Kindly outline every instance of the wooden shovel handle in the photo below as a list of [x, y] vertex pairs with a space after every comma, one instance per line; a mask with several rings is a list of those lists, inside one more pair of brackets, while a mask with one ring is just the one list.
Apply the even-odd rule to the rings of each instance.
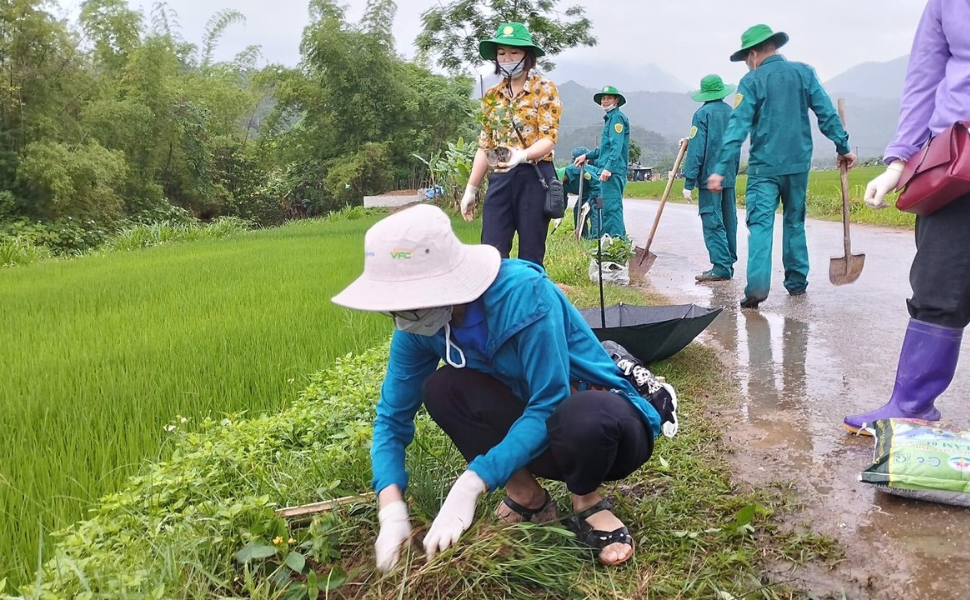
[[669, 196], [673, 183], [675, 174], [676, 174], [687, 150], [689, 140], [685, 138], [681, 141], [679, 150], [672, 169], [668, 175], [667, 183], [656, 215], [644, 250], [644, 257], [648, 254], [658, 226], [666, 202]]
[[[847, 172], [847, 168], [844, 163], [840, 165], [840, 178], [843, 208], [843, 226], [845, 255], [847, 261], [851, 253], [850, 230], [849, 220], [850, 206], [850, 193]], [[844, 129], [845, 123], [844, 98], [839, 98], [837, 102], [838, 114]]]

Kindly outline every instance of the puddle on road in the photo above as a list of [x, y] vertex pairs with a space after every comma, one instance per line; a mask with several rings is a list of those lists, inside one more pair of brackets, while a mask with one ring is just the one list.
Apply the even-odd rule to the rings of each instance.
[[[734, 423], [728, 425], [727, 437], [737, 448], [732, 461], [739, 478], [756, 486], [782, 481], [795, 481], [803, 507], [791, 520], [793, 525], [808, 524], [817, 532], [837, 538], [846, 550], [846, 559], [832, 571], [810, 567], [794, 573], [817, 593], [834, 593], [836, 597], [929, 599], [970, 598], [970, 585], [963, 574], [970, 565], [970, 510], [902, 499], [875, 492], [857, 481], [858, 472], [872, 459], [872, 439], [847, 436], [838, 426], [852, 392], [851, 382], [857, 377], [832, 349], [820, 322], [795, 317], [812, 315], [808, 308], [794, 304], [802, 299], [789, 299], [787, 311], [742, 311], [736, 306], [741, 287], [737, 281], [715, 286], [683, 286], [686, 298], [702, 306], [720, 306], [725, 308], [699, 340], [719, 349], [724, 361], [736, 376], [742, 398]], [[671, 297], [668, 279], [664, 293]], [[788, 572], [778, 578], [791, 579]]]

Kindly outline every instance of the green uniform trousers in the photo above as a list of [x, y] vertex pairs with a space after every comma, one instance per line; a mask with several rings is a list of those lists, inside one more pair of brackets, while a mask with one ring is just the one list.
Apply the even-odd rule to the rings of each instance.
[[734, 264], [737, 260], [737, 212], [735, 188], [725, 188], [720, 192], [711, 192], [705, 189], [699, 189], [699, 213], [702, 221], [703, 235], [712, 266], [713, 276], [732, 278], [734, 273]]
[[623, 193], [626, 183], [626, 176], [614, 174], [605, 182], [599, 182], [600, 194], [604, 201], [602, 230], [599, 226], [599, 215], [592, 198], [592, 202], [590, 218], [592, 219], [592, 227], [591, 231], [593, 236], [608, 234], [612, 237], [627, 237], [625, 226], [623, 210]]
[[806, 172], [786, 175], [764, 176], [748, 176], [746, 195], [746, 222], [749, 232], [746, 299], [765, 300], [769, 294], [772, 265], [772, 249], [775, 214], [780, 201], [783, 208], [783, 246], [782, 255], [785, 272], [784, 286], [791, 293], [800, 293], [806, 289], [809, 261], [805, 230], [806, 199], [809, 174]]

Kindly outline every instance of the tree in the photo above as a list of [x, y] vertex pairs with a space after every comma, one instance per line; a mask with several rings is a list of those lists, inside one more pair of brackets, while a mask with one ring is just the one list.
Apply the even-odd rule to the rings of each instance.
[[360, 23], [346, 23], [344, 11], [332, 0], [312, 0], [311, 11], [312, 21], [304, 31], [301, 47], [303, 58], [298, 69], [279, 71], [276, 86], [278, 103], [268, 123], [275, 133], [263, 141], [267, 150], [279, 153], [272, 162], [285, 166], [286, 196], [302, 204], [308, 199], [314, 206], [313, 211], [326, 211], [359, 201], [363, 195], [387, 191], [388, 186], [411, 177], [416, 166], [412, 153], [427, 154], [442, 148], [462, 134], [469, 121], [471, 80], [443, 78], [396, 56], [388, 31], [394, 15], [394, 3], [389, 0], [370, 0]]
[[[468, 66], [480, 63], [478, 44], [481, 40], [491, 38], [502, 22], [522, 22], [527, 26], [537, 45], [543, 48], [547, 56], [554, 56], [569, 48], [580, 46], [594, 46], [598, 42], [591, 33], [591, 22], [585, 15], [585, 9], [577, 4], [561, 12], [557, 8], [558, 0], [456, 0], [448, 4], [430, 8], [422, 14], [423, 31], [417, 36], [415, 43], [420, 60], [433, 60], [436, 64], [454, 74], [464, 72]], [[555, 65], [545, 57], [540, 60], [541, 67], [548, 70]]]
[[634, 163], [639, 163], [640, 157], [641, 159], [642, 150], [639, 143], [634, 139], [631, 138], [629, 144], [629, 160]]

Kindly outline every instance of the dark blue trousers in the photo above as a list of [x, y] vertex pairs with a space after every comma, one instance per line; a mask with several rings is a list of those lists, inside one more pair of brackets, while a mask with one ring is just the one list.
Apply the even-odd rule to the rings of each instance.
[[[546, 192], [539, 180], [535, 167], [531, 164], [521, 164], [507, 173], [493, 173], [490, 177], [483, 207], [482, 243], [496, 247], [503, 258], [509, 258], [514, 236], [518, 233], [518, 258], [543, 266], [545, 244], [550, 220], [544, 216], [543, 208]], [[538, 166], [547, 183], [555, 180], [556, 176], [552, 161], [543, 161]]]

